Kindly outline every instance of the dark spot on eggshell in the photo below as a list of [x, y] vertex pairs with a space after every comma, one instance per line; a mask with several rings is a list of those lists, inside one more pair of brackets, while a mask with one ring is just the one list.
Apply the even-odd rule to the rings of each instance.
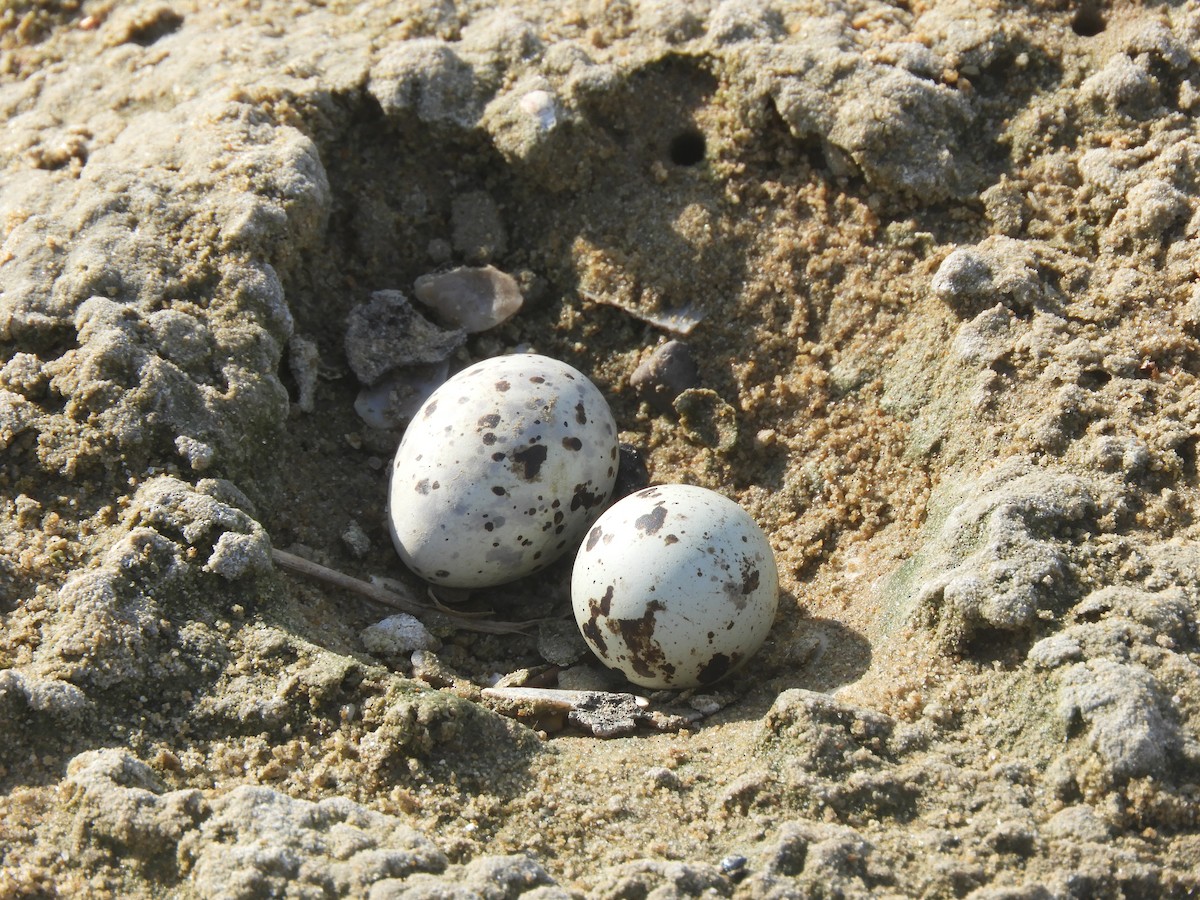
[[758, 569], [754, 567], [753, 562], [747, 558], [743, 558], [741, 567], [742, 581], [742, 594], [748, 595], [758, 588], [760, 583], [760, 573]]
[[731, 656], [721, 653], [717, 653], [702, 667], [697, 676], [698, 681], [705, 685], [710, 684], [720, 679], [735, 667], [739, 655], [735, 653]]
[[440, 578], [447, 578], [451, 573], [447, 570], [437, 570], [435, 574]]
[[546, 446], [541, 444], [536, 444], [513, 452], [512, 456], [514, 471], [526, 480], [532, 480], [537, 476], [548, 455], [548, 450]]
[[510, 388], [510, 384], [507, 380], [503, 380], [503, 379], [495, 383], [495, 389], [500, 392], [507, 392]]
[[607, 644], [604, 638], [598, 623], [593, 604], [593, 615], [582, 625], [581, 630], [584, 635], [592, 644], [601, 656], [607, 656], [608, 651]]
[[429, 417], [434, 414], [437, 407], [437, 400], [431, 400], [426, 406], [424, 410], [423, 417]]
[[505, 452], [499, 451], [492, 453], [492, 461], [499, 462], [504, 460], [506, 456]]
[[606, 492], [589, 490], [590, 482], [575, 485], [570, 506], [571, 511], [575, 511], [581, 508], [588, 510], [603, 503], [607, 497]]
[[589, 551], [593, 550], [601, 538], [602, 532], [601, 528], [597, 526], [590, 531], [586, 542], [586, 550]]
[[562, 445], [566, 450], [577, 451], [581, 450], [583, 445], [581, 439], [571, 436], [562, 438]]
[[494, 485], [491, 489], [493, 493], [497, 496], [504, 496], [506, 493], [506, 489], [502, 486], [498, 485]]
[[491, 432], [487, 432], [482, 437], [482, 443], [487, 446], [491, 446], [495, 444], [497, 439], [496, 435]]
[[638, 618], [611, 618], [606, 621], [606, 627], [614, 634], [618, 634], [631, 652], [630, 663], [636, 674], [646, 678], [659, 678], [669, 683], [673, 678], [676, 668], [667, 662], [663, 650], [653, 638], [655, 627], [655, 614], [665, 609], [665, 605], [658, 599], [647, 604], [644, 614]]
[[529, 381], [536, 384], [541, 384], [545, 383], [545, 377], [536, 375], [534, 376], [530, 376]]
[[598, 606], [599, 614], [607, 617], [611, 612], [611, 605], [614, 595], [614, 585], [609, 585], [601, 599]]
[[424, 495], [428, 495], [430, 491], [430, 483], [428, 478], [422, 479], [416, 484], [415, 489], [418, 494]]
[[655, 506], [652, 512], [646, 514], [638, 517], [634, 522], [635, 528], [649, 535], [654, 535], [659, 531], [665, 522], [666, 514], [665, 504], [661, 502]]
[[478, 421], [478, 425], [487, 428], [495, 428], [500, 422], [501, 418], [500, 414], [493, 413], [482, 416]]
[[[739, 611], [745, 608], [747, 601], [746, 597], [742, 592], [740, 583], [735, 581], [725, 581], [722, 585], [722, 589], [727, 599], [735, 605]], [[715, 582], [717, 580], [714, 575], [710, 580]]]
[[586, 409], [583, 403], [580, 402], [575, 405], [576, 420], [578, 424], [583, 425], [587, 423]]
[[668, 545], [674, 544], [680, 542], [678, 536], [674, 534], [667, 534], [664, 539], [664, 543]]

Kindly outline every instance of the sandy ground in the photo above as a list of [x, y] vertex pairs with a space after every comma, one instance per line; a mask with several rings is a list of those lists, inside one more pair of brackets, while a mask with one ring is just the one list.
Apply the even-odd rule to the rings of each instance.
[[[709, 2], [178, 4], [21, 1], [0, 3], [0, 868], [0, 896], [385, 897], [1161, 897], [1200, 893], [1200, 572], [1197, 449], [1200, 438], [1200, 3]], [[539, 682], [624, 688], [550, 625], [526, 634], [482, 635], [427, 614], [435, 650], [387, 652], [361, 635], [389, 609], [273, 566], [272, 546], [364, 579], [382, 575], [424, 595], [393, 553], [385, 516], [388, 465], [402, 429], [371, 427], [354, 412], [360, 386], [347, 360], [347, 322], [378, 290], [409, 292], [420, 275], [485, 262], [515, 276], [526, 298], [520, 314], [452, 351], [450, 369], [520, 348], [567, 360], [595, 380], [654, 481], [702, 484], [741, 502], [768, 534], [780, 568], [782, 604], [767, 644], [749, 666], [707, 690], [651, 694], [652, 708], [691, 724], [610, 739], [497, 713], [480, 689], [525, 668]], [[702, 401], [680, 414], [644, 403], [630, 375], [688, 320]], [[569, 617], [569, 559], [534, 578], [471, 595], [464, 606], [504, 620]]]

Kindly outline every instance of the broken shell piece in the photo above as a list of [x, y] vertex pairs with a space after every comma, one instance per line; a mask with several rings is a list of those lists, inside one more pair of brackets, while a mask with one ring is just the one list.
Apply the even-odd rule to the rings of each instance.
[[581, 290], [580, 294], [586, 299], [595, 303], [619, 309], [639, 320], [672, 334], [687, 337], [707, 315], [698, 304], [692, 303], [673, 309], [655, 310], [642, 307], [620, 298], [593, 292]]
[[417, 300], [432, 310], [436, 318], [445, 325], [462, 329], [469, 333], [476, 333], [490, 329], [502, 323], [519, 311], [523, 303], [523, 297], [515, 279], [491, 265], [480, 268], [460, 267], [447, 272], [422, 276], [415, 281], [414, 290]]
[[649, 711], [649, 700], [632, 694], [597, 691], [571, 691], [540, 688], [508, 687], [483, 689], [481, 696], [496, 703], [497, 711], [510, 716], [533, 720], [549, 731], [548, 722], [560, 722], [564, 712], [567, 722], [603, 738], [624, 736], [634, 732], [641, 726], [662, 731], [676, 731], [690, 723], [682, 717], [665, 715]]
[[518, 104], [520, 111], [533, 119], [541, 131], [546, 132], [554, 128], [558, 120], [557, 102], [553, 94], [545, 90], [533, 90], [523, 95]]
[[397, 428], [406, 425], [432, 393], [447, 379], [449, 371], [448, 361], [430, 365], [405, 367], [397, 370], [373, 386], [362, 388], [355, 402], [355, 410], [363, 421], [370, 426], [382, 430]]
[[429, 365], [443, 362], [451, 353], [465, 342], [465, 334], [460, 331], [446, 331], [432, 324], [417, 312], [401, 292], [392, 290], [374, 292], [369, 301], [354, 308], [349, 314], [345, 338], [345, 349], [349, 365], [360, 382], [365, 385], [373, 385], [388, 372], [399, 367]]

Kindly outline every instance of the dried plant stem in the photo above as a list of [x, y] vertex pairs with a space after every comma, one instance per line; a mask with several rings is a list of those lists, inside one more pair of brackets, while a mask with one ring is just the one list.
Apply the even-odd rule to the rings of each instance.
[[457, 627], [478, 632], [499, 634], [525, 632], [537, 622], [520, 623], [481, 619], [468, 615], [464, 615], [420, 601], [409, 594], [380, 587], [301, 557], [278, 549], [272, 549], [272, 558], [276, 565], [284, 569], [360, 595], [379, 603], [416, 616], [434, 614], [444, 617], [454, 623]]

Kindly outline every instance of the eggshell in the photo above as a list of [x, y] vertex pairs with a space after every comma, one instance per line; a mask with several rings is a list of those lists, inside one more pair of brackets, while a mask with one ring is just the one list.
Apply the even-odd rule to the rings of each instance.
[[390, 485], [389, 515], [394, 543], [402, 559], [420, 578], [449, 587], [474, 588], [504, 583], [542, 569], [563, 554], [574, 550], [609, 498], [616, 478], [618, 451], [616, 426], [604, 396], [584, 375], [565, 363], [533, 353], [490, 358], [467, 368], [438, 388], [415, 414], [395, 456]]
[[576, 558], [572, 578], [572, 599], [576, 620], [585, 639], [599, 659], [637, 684], [652, 688], [685, 688], [711, 684], [745, 663], [759, 649], [772, 624], [778, 602], [778, 574], [773, 552], [763, 532], [744, 509], [718, 493], [695, 486], [663, 485], [643, 489], [615, 503], [591, 528]]

